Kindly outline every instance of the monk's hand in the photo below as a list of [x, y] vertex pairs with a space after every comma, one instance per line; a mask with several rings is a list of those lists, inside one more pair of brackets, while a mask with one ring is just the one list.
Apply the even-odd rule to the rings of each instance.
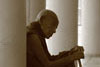
[[63, 52], [59, 52], [59, 57], [64, 57], [68, 56], [69, 51], [61, 51]]
[[78, 60], [82, 58], [84, 58], [84, 51], [83, 47], [79, 46], [78, 46], [76, 47], [75, 47], [71, 50], [70, 55], [72, 55], [72, 59], [74, 60]]
[[76, 46], [70, 50], [70, 54], [75, 52], [80, 51], [84, 52], [84, 50], [83, 46]]

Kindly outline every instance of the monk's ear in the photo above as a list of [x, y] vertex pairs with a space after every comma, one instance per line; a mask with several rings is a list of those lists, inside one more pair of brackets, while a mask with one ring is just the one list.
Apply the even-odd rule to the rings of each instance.
[[40, 21], [40, 25], [43, 25], [44, 24], [45, 16], [41, 16]]

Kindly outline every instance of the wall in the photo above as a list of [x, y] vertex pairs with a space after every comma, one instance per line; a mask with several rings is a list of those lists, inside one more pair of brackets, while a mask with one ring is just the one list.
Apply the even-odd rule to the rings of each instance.
[[78, 7], [77, 0], [47, 0], [46, 3], [46, 8], [54, 11], [58, 16], [59, 20], [59, 24], [58, 28], [56, 32], [50, 39], [51, 40], [47, 40], [48, 48], [51, 54], [55, 54], [54, 55], [59, 53], [61, 51], [66, 50], [66, 51], [71, 49], [73, 47], [77, 45], [77, 9]]
[[23, 0], [0, 0], [0, 67], [26, 67], [26, 36], [25, 32], [26, 34], [25, 29], [26, 29], [25, 26], [26, 19], [25, 18], [25, 1]]

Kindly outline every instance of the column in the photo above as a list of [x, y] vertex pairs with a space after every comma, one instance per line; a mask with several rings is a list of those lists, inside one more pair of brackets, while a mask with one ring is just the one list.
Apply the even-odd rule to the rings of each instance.
[[59, 20], [59, 23], [58, 28], [56, 32], [52, 37], [52, 38], [49, 39], [51, 40], [47, 40], [48, 48], [50, 52], [50, 53], [54, 55], [59, 53], [61, 51], [65, 51], [63, 50], [67, 51], [71, 49], [73, 47], [77, 45], [77, 15], [78, 1], [76, 0], [47, 0], [46, 3], [46, 8], [51, 10], [55, 12], [58, 16]]
[[45, 9], [45, 5], [46, 1], [44, 0], [26, 0], [26, 10], [27, 16], [26, 17], [27, 21], [27, 25], [32, 22], [35, 21], [37, 14], [43, 9]]
[[25, 14], [25, 1], [23, 0], [0, 0], [0, 67], [26, 67], [26, 33], [25, 28], [26, 30], [25, 26], [26, 24], [25, 21], [26, 23]]
[[95, 55], [100, 55], [100, 0], [83, 0], [82, 4], [83, 2], [82, 9], [82, 28], [81, 32], [82, 30], [81, 39], [81, 45], [82, 43], [85, 48], [85, 52], [86, 54]]

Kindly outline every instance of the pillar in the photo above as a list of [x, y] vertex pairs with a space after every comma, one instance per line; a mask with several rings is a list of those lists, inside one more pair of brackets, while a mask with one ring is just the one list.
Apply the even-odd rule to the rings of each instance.
[[45, 0], [26, 0], [26, 12], [27, 16], [26, 17], [27, 21], [27, 25], [32, 22], [35, 21], [37, 14], [43, 9], [45, 9], [45, 4], [46, 4]]
[[82, 5], [82, 27], [81, 32], [82, 30], [81, 37], [80, 36], [81, 40], [80, 44], [82, 44], [85, 48], [85, 52], [86, 54], [95, 55], [100, 55], [100, 0], [83, 0]]
[[0, 67], [26, 67], [26, 33], [25, 28], [26, 30], [25, 26], [26, 24], [25, 21], [26, 23], [25, 14], [25, 1], [23, 0], [0, 0]]
[[48, 48], [51, 54], [53, 55], [57, 54], [61, 51], [65, 51], [63, 50], [67, 51], [71, 49], [73, 47], [77, 45], [77, 15], [78, 1], [76, 0], [47, 0], [46, 3], [46, 8], [51, 10], [55, 12], [57, 15], [59, 20], [59, 24], [56, 32], [50, 39], [51, 40], [47, 40]]

